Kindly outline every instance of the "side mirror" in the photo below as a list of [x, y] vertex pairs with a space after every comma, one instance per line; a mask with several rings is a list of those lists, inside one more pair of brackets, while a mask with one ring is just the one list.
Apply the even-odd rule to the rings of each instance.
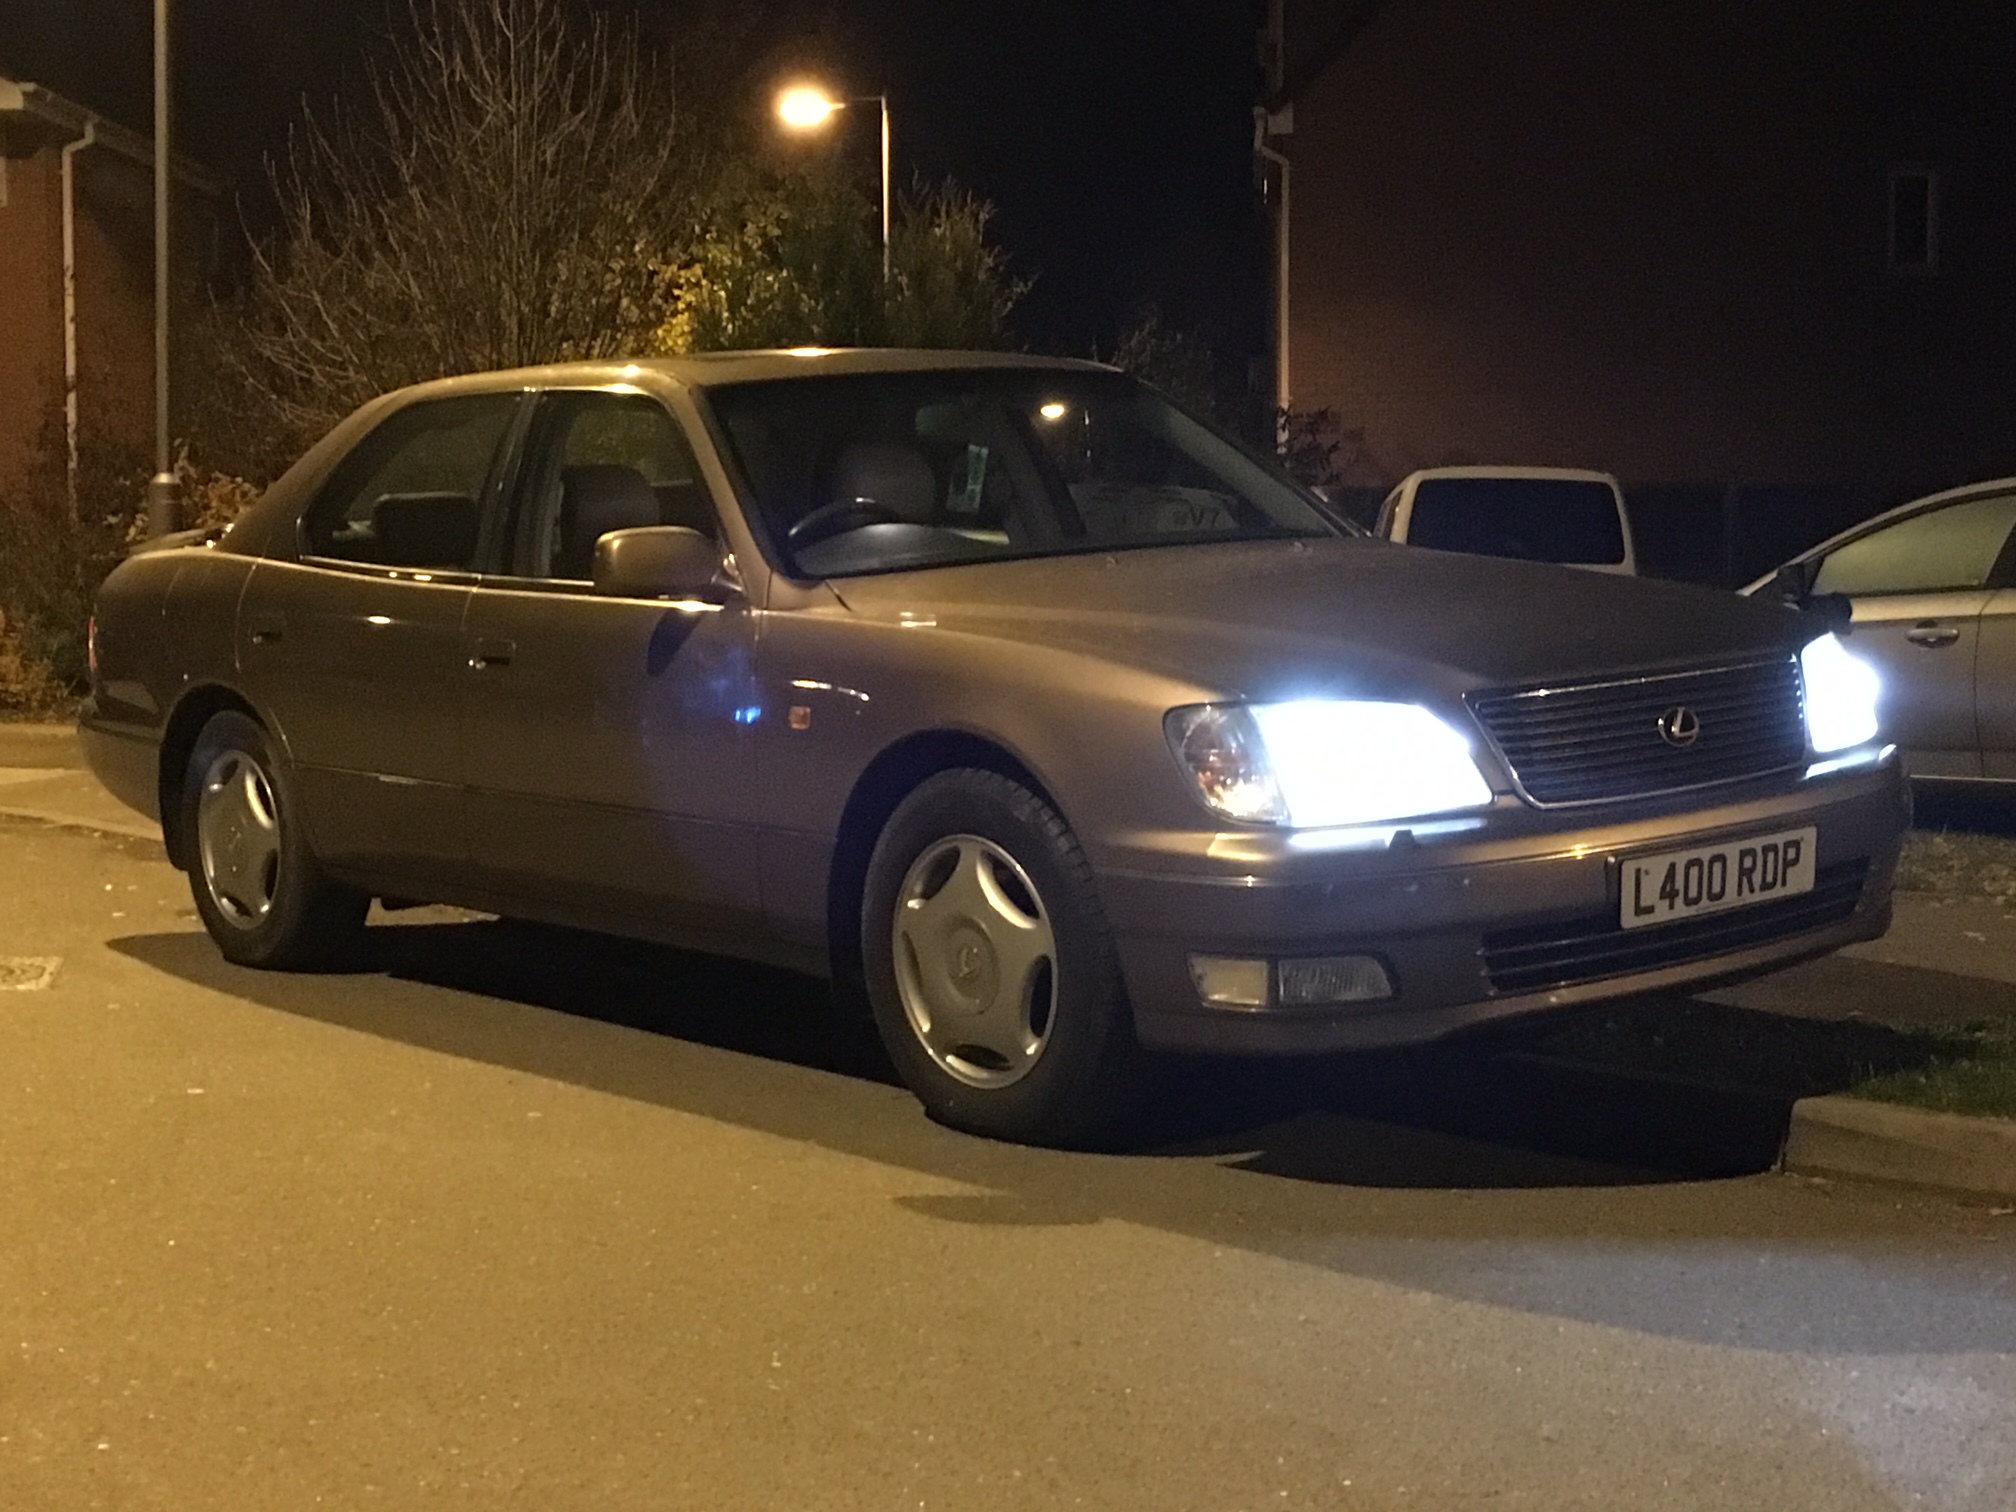
[[1793, 608], [1805, 608], [1822, 565], [1822, 558], [1813, 558], [1785, 564], [1776, 571], [1767, 592], [1770, 598]]
[[594, 590], [601, 595], [635, 598], [690, 598], [700, 596], [716, 584], [722, 569], [723, 552], [716, 540], [685, 526], [656, 526], [617, 530], [600, 535], [595, 544], [591, 573]]
[[1853, 610], [1852, 600], [1848, 595], [1836, 593], [1808, 594], [1801, 607], [1807, 615], [1820, 621], [1828, 630], [1838, 634], [1847, 634], [1852, 630]]

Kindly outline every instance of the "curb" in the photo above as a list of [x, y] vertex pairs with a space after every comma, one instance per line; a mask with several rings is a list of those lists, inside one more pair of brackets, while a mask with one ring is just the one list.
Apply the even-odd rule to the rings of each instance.
[[2016, 1121], [1926, 1111], [1832, 1094], [1794, 1102], [1781, 1167], [1794, 1174], [1853, 1177], [1987, 1196], [2016, 1197]]
[[160, 827], [136, 816], [130, 821], [80, 815], [45, 806], [16, 806], [0, 803], [0, 819], [31, 821], [61, 830], [113, 839], [161, 842]]

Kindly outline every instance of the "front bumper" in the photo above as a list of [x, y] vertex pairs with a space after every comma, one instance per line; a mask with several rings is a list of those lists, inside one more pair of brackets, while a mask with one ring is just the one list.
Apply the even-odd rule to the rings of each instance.
[[[1295, 850], [1290, 837], [1244, 836], [1199, 850], [1193, 837], [1137, 837], [1100, 871], [1100, 883], [1141, 1041], [1159, 1048], [1223, 1053], [1302, 1054], [1410, 1043], [1512, 1016], [1653, 990], [1693, 987], [1767, 971], [1884, 932], [1889, 923], [1891, 878], [1910, 809], [1909, 790], [1894, 757], [1879, 766], [1709, 801], [1609, 804], [1568, 817], [1504, 803], [1474, 829], [1404, 841], [1379, 850], [1326, 854]], [[1735, 840], [1809, 825], [1817, 829], [1816, 890], [1801, 897], [1628, 932], [1619, 925], [1620, 857]], [[1394, 982], [1395, 996], [1379, 1001], [1319, 1008], [1231, 1009], [1204, 1005], [1191, 978], [1191, 954], [1274, 958], [1354, 954], [1378, 957]]]

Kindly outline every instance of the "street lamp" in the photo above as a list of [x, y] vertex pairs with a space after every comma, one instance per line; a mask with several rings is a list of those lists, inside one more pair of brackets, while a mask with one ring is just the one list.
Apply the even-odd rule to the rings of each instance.
[[794, 132], [821, 129], [834, 114], [852, 105], [875, 103], [879, 106], [882, 264], [883, 280], [887, 282], [890, 270], [891, 181], [890, 175], [891, 147], [890, 115], [887, 94], [836, 99], [815, 85], [798, 85], [783, 90], [777, 98], [777, 113], [783, 124]]
[[172, 530], [175, 520], [179, 483], [171, 467], [169, 430], [170, 156], [169, 0], [154, 0], [154, 98], [155, 370], [155, 435], [156, 469], [145, 490], [149, 534], [158, 537]]

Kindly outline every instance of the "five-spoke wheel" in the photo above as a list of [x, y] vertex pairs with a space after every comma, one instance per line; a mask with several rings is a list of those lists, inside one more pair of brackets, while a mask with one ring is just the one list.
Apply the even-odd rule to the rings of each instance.
[[225, 957], [240, 964], [280, 968], [302, 968], [334, 964], [354, 942], [367, 910], [369, 898], [324, 877], [300, 824], [290, 774], [264, 727], [242, 712], [226, 711], [213, 715], [200, 731], [185, 769], [181, 797], [181, 825], [195, 906]]
[[250, 754], [237, 748], [220, 751], [201, 778], [197, 794], [196, 841], [203, 882], [223, 919], [233, 927], [256, 929], [271, 913], [280, 874], [280, 833], [270, 777]]
[[1068, 826], [1043, 799], [1007, 777], [990, 771], [957, 768], [923, 781], [892, 813], [868, 862], [860, 946], [877, 1027], [897, 1069], [934, 1118], [969, 1131], [1028, 1142], [1078, 1145], [1102, 1138], [1130, 1112], [1142, 1083], [1142, 1061], [1121, 987], [1115, 952], [1086, 860]]
[[930, 1058], [948, 1074], [977, 1089], [1006, 1087], [1029, 1073], [1044, 1052], [1054, 1015], [1056, 939], [1042, 902], [1026, 872], [1002, 846], [976, 835], [953, 835], [929, 847], [912, 863], [901, 885], [892, 922], [896, 985], [909, 1026]]

